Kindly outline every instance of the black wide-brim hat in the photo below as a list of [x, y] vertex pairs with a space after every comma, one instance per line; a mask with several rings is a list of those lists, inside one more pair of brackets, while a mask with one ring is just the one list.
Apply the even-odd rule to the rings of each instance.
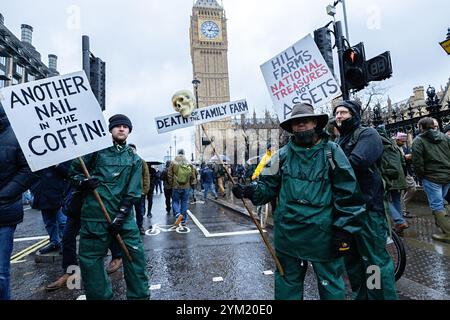
[[317, 120], [317, 129], [322, 129], [326, 126], [328, 122], [328, 118], [329, 118], [327, 114], [314, 114], [314, 108], [311, 104], [302, 103], [300, 104], [296, 104], [293, 108], [290, 117], [280, 123], [280, 127], [290, 133], [292, 133], [291, 121], [295, 119], [302, 118], [312, 118]]

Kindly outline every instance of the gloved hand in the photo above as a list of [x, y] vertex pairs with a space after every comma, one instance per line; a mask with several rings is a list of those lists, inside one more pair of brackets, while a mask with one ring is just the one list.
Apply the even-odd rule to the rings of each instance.
[[256, 188], [256, 185], [252, 184], [250, 185], [246, 185], [236, 184], [232, 189], [233, 195], [237, 198], [239, 199], [246, 198], [251, 200], [253, 197], [254, 192]]
[[95, 177], [90, 177], [92, 178], [86, 178], [79, 183], [79, 189], [85, 190], [88, 191], [95, 190], [100, 184], [100, 183], [99, 179]]
[[355, 246], [354, 239], [352, 234], [342, 229], [336, 229], [333, 236], [333, 243], [335, 252], [338, 258], [339, 257], [345, 256], [349, 254], [353, 251]]
[[126, 204], [122, 203], [120, 206], [119, 212], [118, 213], [112, 222], [108, 227], [108, 231], [111, 235], [111, 236], [115, 238], [117, 234], [119, 234], [122, 229], [125, 220], [131, 210], [131, 204]]

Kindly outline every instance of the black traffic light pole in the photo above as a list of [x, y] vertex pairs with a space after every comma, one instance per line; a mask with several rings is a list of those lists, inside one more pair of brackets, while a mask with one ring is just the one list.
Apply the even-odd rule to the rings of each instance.
[[344, 63], [343, 59], [345, 47], [341, 20], [333, 23], [336, 42], [336, 44], [338, 51], [339, 67], [340, 77], [342, 96], [344, 100], [348, 100], [349, 98], [349, 91], [346, 87], [346, 84], [344, 72]]

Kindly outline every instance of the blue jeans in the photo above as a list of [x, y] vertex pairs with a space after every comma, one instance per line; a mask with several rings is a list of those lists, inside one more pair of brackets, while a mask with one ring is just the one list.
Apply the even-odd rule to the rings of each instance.
[[399, 190], [392, 190], [394, 191], [390, 191], [391, 199], [391, 201], [389, 201], [389, 207], [391, 216], [395, 223], [396, 224], [401, 224], [405, 223], [402, 212], [403, 212], [401, 204], [401, 191]]
[[13, 248], [14, 232], [17, 226], [5, 226], [0, 228], [0, 300], [10, 300], [10, 260]]
[[46, 230], [50, 238], [50, 243], [57, 245], [60, 245], [64, 232], [64, 226], [65, 228], [67, 218], [60, 209], [42, 209], [41, 211]]
[[159, 188], [159, 192], [162, 193], [163, 193], [162, 185], [162, 183], [163, 185], [162, 180], [158, 180], [160, 181], [157, 181], [156, 186], [156, 191], [157, 193]]
[[450, 188], [450, 183], [443, 185], [437, 184], [430, 181], [424, 178], [422, 182], [423, 187], [428, 199], [429, 205], [432, 211], [440, 211], [444, 210], [444, 198], [447, 194]]
[[183, 214], [183, 218], [182, 223], [185, 223], [187, 219], [187, 206], [189, 197], [190, 189], [173, 189], [172, 196], [172, 203], [173, 213], [176, 218], [179, 214]]
[[217, 192], [216, 194], [215, 188], [213, 182], [209, 182], [211, 183], [203, 183], [204, 193], [204, 199], [206, 200], [209, 189], [213, 193], [214, 197], [217, 197]]

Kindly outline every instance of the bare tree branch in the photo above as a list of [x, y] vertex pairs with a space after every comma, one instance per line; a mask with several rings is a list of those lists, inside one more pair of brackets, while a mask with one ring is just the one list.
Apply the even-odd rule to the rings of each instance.
[[363, 120], [367, 120], [370, 116], [370, 113], [376, 105], [382, 105], [386, 99], [386, 95], [389, 90], [389, 87], [384, 87], [379, 84], [372, 83], [364, 90], [359, 93], [360, 94], [355, 95], [355, 100], [359, 101], [362, 107], [361, 116]]

